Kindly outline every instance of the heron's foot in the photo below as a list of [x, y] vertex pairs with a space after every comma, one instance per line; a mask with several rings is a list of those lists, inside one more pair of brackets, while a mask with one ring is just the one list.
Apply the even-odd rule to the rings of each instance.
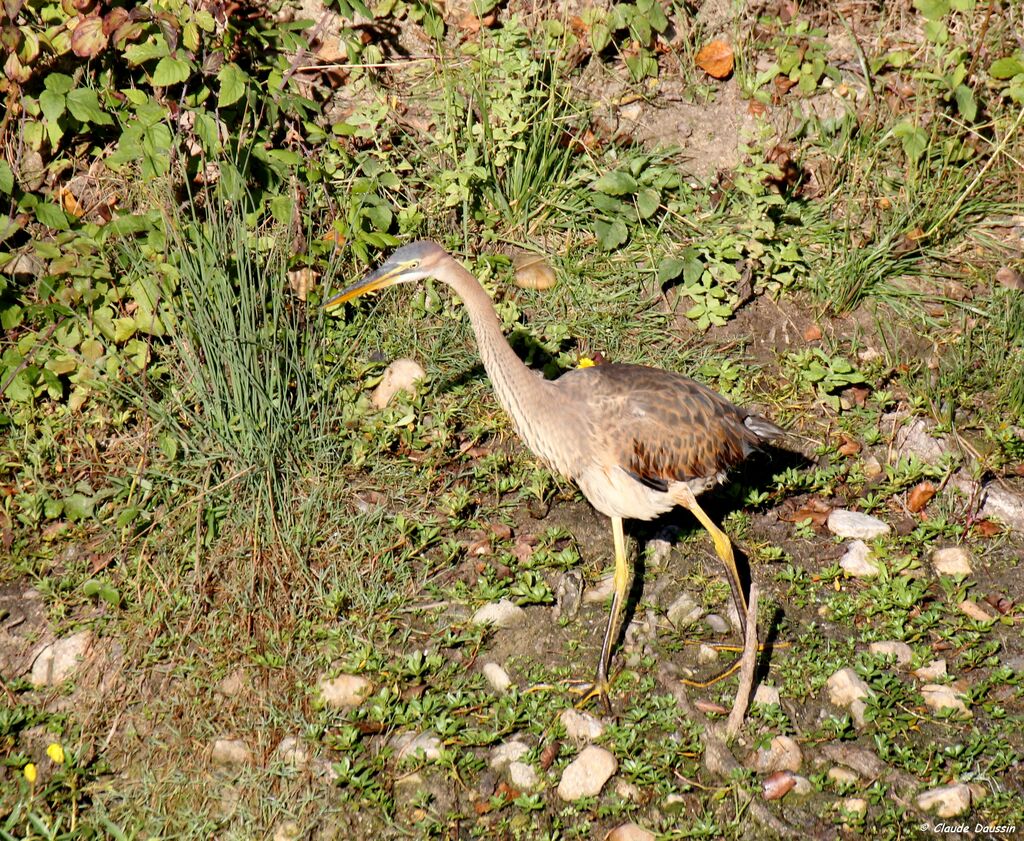
[[607, 678], [599, 678], [594, 681], [571, 681], [570, 693], [580, 696], [573, 706], [577, 709], [585, 709], [594, 699], [598, 700], [605, 714], [612, 714], [610, 698], [611, 683]]
[[[707, 688], [728, 678], [739, 671], [743, 659], [739, 656], [727, 667], [704, 680], [682, 678], [681, 681], [684, 685], [697, 688]], [[742, 654], [743, 645], [727, 644], [711, 644], [710, 647], [717, 651], [732, 652]], [[768, 649], [783, 648], [788, 647], [788, 643], [773, 643], [769, 645], [758, 644], [756, 650], [759, 655]]]

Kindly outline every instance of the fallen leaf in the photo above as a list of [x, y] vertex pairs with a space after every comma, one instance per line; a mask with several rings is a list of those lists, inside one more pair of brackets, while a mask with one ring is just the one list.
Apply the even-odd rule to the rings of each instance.
[[1024, 276], [1019, 272], [1008, 266], [1002, 266], [996, 273], [995, 278], [998, 283], [1006, 288], [1017, 290], [1024, 290]]
[[977, 521], [973, 524], [973, 528], [977, 534], [983, 537], [992, 537], [998, 535], [1002, 532], [1001, 526], [988, 519], [982, 519]]
[[782, 97], [797, 84], [797, 82], [784, 75], [778, 75], [774, 78], [773, 83], [778, 97]]
[[862, 448], [860, 443], [851, 438], [847, 435], [843, 433], [842, 438], [843, 443], [839, 446], [838, 451], [841, 455], [848, 457], [858, 454]]
[[302, 301], [306, 301], [309, 289], [315, 285], [319, 274], [307, 266], [299, 269], [287, 272], [288, 283], [294, 294]]
[[936, 486], [931, 482], [926, 480], [921, 482], [909, 492], [907, 506], [912, 513], [918, 513], [924, 509], [934, 496], [936, 492]]
[[763, 116], [767, 111], [767, 107], [764, 103], [753, 100], [749, 100], [747, 109], [750, 116], [758, 117]]
[[719, 704], [702, 699], [698, 699], [694, 701], [695, 708], [699, 711], [706, 714], [718, 714], [723, 715], [729, 712], [727, 708]]
[[810, 498], [800, 508], [789, 512], [785, 511], [779, 515], [779, 519], [785, 522], [792, 522], [796, 523], [811, 520], [814, 525], [823, 527], [833, 508], [819, 498]]
[[561, 742], [555, 741], [547, 745], [541, 752], [539, 758], [539, 764], [542, 770], [547, 771], [558, 757], [561, 749]]
[[511, 527], [506, 524], [498, 522], [499, 523], [491, 523], [489, 526], [492, 533], [498, 540], [507, 540], [511, 539], [513, 532]]
[[780, 799], [791, 790], [793, 789], [796, 783], [796, 775], [791, 770], [781, 770], [772, 774], [762, 782], [762, 795], [765, 800], [775, 800]]
[[60, 194], [61, 203], [65, 211], [76, 218], [79, 218], [84, 215], [84, 211], [77, 199], [67, 187], [61, 187]]
[[734, 60], [734, 56], [732, 48], [722, 40], [714, 40], [703, 47], [697, 54], [695, 58], [695, 64], [715, 79], [725, 79], [732, 73]]
[[985, 597], [985, 601], [997, 610], [1003, 615], [1007, 614], [1014, 608], [1014, 602], [1005, 596], [995, 594], [991, 594]]
[[803, 337], [806, 342], [812, 342], [820, 340], [823, 334], [819, 326], [812, 323], [804, 332]]

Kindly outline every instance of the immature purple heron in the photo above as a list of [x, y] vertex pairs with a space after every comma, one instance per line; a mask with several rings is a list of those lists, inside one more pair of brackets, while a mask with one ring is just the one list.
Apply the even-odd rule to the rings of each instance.
[[553, 469], [576, 483], [593, 506], [611, 519], [615, 560], [614, 594], [593, 689], [607, 705], [609, 664], [631, 578], [623, 527], [624, 519], [650, 520], [680, 505], [690, 511], [711, 535], [718, 556], [725, 567], [741, 623], [745, 630], [747, 607], [730, 540], [697, 503], [696, 496], [725, 480], [727, 471], [764, 443], [783, 434], [774, 424], [737, 406], [700, 383], [674, 372], [630, 364], [606, 364], [569, 371], [553, 381], [545, 380], [526, 367], [506, 341], [490, 298], [475, 278], [435, 242], [419, 241], [397, 249], [382, 266], [325, 302], [328, 310], [375, 290], [432, 277], [446, 284], [463, 300], [494, 392], [526, 445]]

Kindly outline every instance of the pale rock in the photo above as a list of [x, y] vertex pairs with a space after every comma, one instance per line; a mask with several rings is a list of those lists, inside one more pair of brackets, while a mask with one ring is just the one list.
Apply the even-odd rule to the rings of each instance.
[[969, 599], [966, 599], [958, 605], [960, 611], [974, 621], [983, 622], [993, 622], [997, 617], [980, 604]]
[[289, 736], [282, 739], [275, 750], [275, 754], [278, 759], [287, 765], [297, 768], [303, 768], [307, 766], [309, 762], [309, 753], [298, 738]]
[[235, 669], [221, 680], [218, 684], [216, 690], [219, 694], [226, 698], [231, 698], [239, 695], [245, 686], [246, 680], [246, 676], [244, 670], [240, 669]]
[[567, 707], [560, 715], [560, 721], [566, 732], [568, 738], [577, 744], [586, 744], [596, 741], [603, 735], [605, 728], [604, 723], [590, 713]]
[[615, 785], [615, 793], [621, 800], [634, 803], [640, 803], [643, 797], [641, 790], [636, 785], [625, 780], [619, 779]]
[[334, 678], [322, 677], [318, 683], [318, 690], [322, 703], [327, 706], [336, 709], [354, 708], [360, 705], [373, 691], [372, 683], [367, 679], [358, 675], [344, 674]]
[[867, 544], [860, 540], [855, 540], [849, 544], [846, 552], [840, 560], [840, 567], [851, 576], [857, 578], [869, 578], [877, 576], [880, 572], [880, 568], [873, 559], [873, 554]]
[[558, 786], [557, 793], [562, 800], [570, 802], [586, 797], [590, 797], [598, 795], [607, 781], [616, 773], [618, 766], [617, 760], [613, 754], [605, 749], [591, 744], [582, 750], [580, 754], [565, 768]]
[[835, 766], [830, 768], [827, 775], [830, 780], [838, 785], [855, 784], [859, 781], [859, 775], [853, 770], [839, 766]]
[[703, 614], [703, 608], [699, 605], [691, 594], [684, 592], [675, 599], [665, 612], [668, 620], [677, 630], [688, 627], [696, 623]]
[[297, 822], [293, 821], [285, 821], [276, 827], [272, 837], [273, 841], [298, 841], [302, 836], [301, 830]]
[[884, 469], [877, 457], [870, 455], [863, 460], [862, 469], [865, 476], [868, 480], [877, 478], [884, 473]]
[[759, 684], [756, 689], [753, 696], [752, 703], [763, 705], [776, 705], [780, 704], [780, 692], [777, 687], [764, 684]]
[[214, 740], [211, 749], [210, 759], [214, 764], [223, 765], [232, 765], [247, 764], [252, 761], [252, 753], [245, 741], [238, 739], [229, 739], [223, 738]]
[[861, 728], [865, 727], [867, 722], [866, 717], [866, 712], [867, 706], [864, 700], [858, 699], [851, 702], [849, 708], [851, 716], [856, 727]]
[[[950, 447], [945, 437], [937, 438], [931, 436], [930, 431], [934, 428], [934, 424], [923, 419], [917, 418], [897, 429], [894, 439], [894, 446], [898, 456], [916, 455], [923, 462], [933, 464], [939, 461], [946, 452], [950, 451]], [[883, 416], [882, 423], [887, 426], [891, 426], [893, 422], [901, 419], [901, 415], [893, 414]]]
[[797, 774], [794, 778], [794, 785], [791, 794], [801, 797], [806, 797], [814, 792], [814, 788], [809, 779], [801, 775]]
[[374, 390], [371, 397], [371, 402], [375, 408], [382, 409], [390, 402], [399, 391], [405, 391], [412, 395], [416, 395], [415, 383], [425, 377], [425, 370], [414, 360], [403, 357], [392, 362], [386, 369], [379, 384]]
[[986, 518], [990, 517], [1002, 522], [1015, 531], [1024, 531], [1024, 498], [1017, 492], [993, 484], [986, 487], [983, 502], [979, 511], [980, 516]]
[[511, 680], [506, 670], [498, 664], [493, 662], [487, 662], [482, 666], [482, 671], [485, 678], [493, 689], [499, 693], [505, 693], [511, 686]]
[[934, 681], [947, 675], [947, 664], [945, 660], [941, 658], [930, 661], [925, 665], [913, 671], [912, 674], [920, 680], [930, 681]]
[[490, 768], [499, 772], [505, 769], [513, 762], [518, 761], [531, 750], [529, 745], [518, 739], [511, 739], [492, 748], [488, 764]]
[[862, 819], [866, 814], [868, 809], [868, 804], [867, 800], [863, 798], [851, 797], [843, 800], [841, 804], [843, 810]]
[[81, 663], [92, 647], [94, 638], [91, 631], [85, 630], [57, 640], [48, 645], [39, 652], [32, 665], [30, 680], [33, 685], [38, 687], [58, 685], [73, 676], [77, 671]]
[[758, 772], [767, 774], [779, 771], [786, 770], [795, 772], [799, 771], [803, 760], [802, 752], [796, 741], [788, 736], [780, 735], [772, 738], [770, 745], [767, 749], [763, 748], [755, 752], [748, 761], [748, 765]]
[[835, 509], [830, 513], [826, 522], [827, 527], [832, 533], [844, 538], [853, 538], [863, 540], [867, 540], [887, 535], [893, 530], [887, 523], [873, 516], [844, 509]]
[[564, 572], [559, 578], [555, 587], [554, 592], [556, 603], [554, 612], [556, 621], [568, 621], [574, 619], [579, 612], [583, 596], [584, 582], [582, 574], [577, 570], [573, 569]]
[[877, 656], [894, 657], [896, 664], [900, 667], [905, 667], [909, 665], [913, 658], [913, 651], [909, 645], [900, 641], [879, 641], [868, 644], [870, 653]]
[[514, 788], [524, 791], [534, 789], [538, 785], [539, 779], [539, 775], [533, 766], [527, 763], [519, 761], [513, 761], [508, 766], [507, 770], [509, 781]]
[[730, 626], [727, 620], [719, 614], [711, 613], [704, 617], [704, 621], [712, 632], [718, 634], [725, 634], [729, 632]]
[[697, 658], [700, 665], [708, 665], [715, 662], [719, 659], [719, 652], [712, 646], [703, 643], [698, 646]]
[[926, 684], [921, 687], [920, 691], [927, 706], [937, 711], [948, 710], [954, 710], [970, 718], [972, 714], [963, 701], [952, 687], [938, 684]]
[[948, 547], [935, 550], [932, 554], [931, 561], [937, 574], [955, 577], [971, 575], [973, 571], [970, 561], [970, 553], [962, 547]]
[[651, 832], [634, 823], [630, 822], [621, 825], [615, 828], [605, 837], [605, 841], [655, 841], [656, 836]]
[[588, 604], [603, 603], [607, 601], [613, 596], [614, 590], [614, 580], [613, 576], [608, 576], [598, 580], [595, 584], [585, 590], [583, 597], [583, 601]]
[[916, 799], [916, 804], [919, 809], [926, 812], [934, 812], [938, 817], [946, 819], [956, 817], [965, 813], [970, 809], [972, 800], [970, 787], [963, 783], [954, 783], [933, 788], [919, 794]]
[[440, 738], [429, 730], [419, 734], [409, 732], [397, 735], [392, 741], [392, 745], [395, 751], [396, 760], [400, 762], [408, 757], [421, 758], [427, 762], [435, 761], [441, 757], [443, 745]]
[[833, 674], [828, 680], [826, 685], [831, 703], [840, 707], [850, 707], [854, 701], [862, 701], [870, 695], [870, 689], [864, 680], [860, 678], [852, 668], [846, 667]]
[[497, 602], [488, 603], [479, 608], [472, 617], [472, 623], [476, 625], [489, 625], [499, 628], [513, 628], [523, 624], [527, 616], [523, 609], [508, 599], [502, 599]]

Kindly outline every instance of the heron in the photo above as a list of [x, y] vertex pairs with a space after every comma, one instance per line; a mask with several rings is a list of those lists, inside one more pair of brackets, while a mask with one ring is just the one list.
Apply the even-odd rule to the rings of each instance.
[[447, 285], [464, 303], [484, 366], [496, 396], [525, 445], [553, 470], [576, 484], [595, 509], [611, 519], [615, 567], [612, 602], [591, 692], [609, 706], [609, 664], [619, 633], [632, 574], [625, 541], [624, 520], [649, 521], [677, 507], [688, 509], [709, 534], [726, 573], [742, 629], [746, 635], [747, 602], [730, 540], [698, 503], [697, 496], [726, 480], [727, 471], [784, 431], [763, 417], [739, 407], [701, 383], [673, 371], [633, 364], [608, 363], [573, 369], [550, 381], [528, 368], [506, 340], [490, 297], [476, 278], [436, 242], [420, 240], [396, 249], [381, 266], [324, 302], [329, 312], [362, 295], [396, 285], [433, 278]]

